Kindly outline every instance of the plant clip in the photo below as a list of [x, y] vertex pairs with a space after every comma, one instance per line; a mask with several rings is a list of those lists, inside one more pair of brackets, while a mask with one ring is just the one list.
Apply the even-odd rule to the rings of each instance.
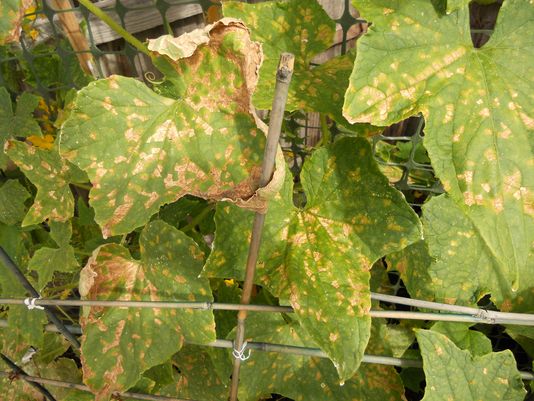
[[235, 343], [234, 342], [234, 347], [232, 353], [233, 357], [242, 361], [245, 361], [250, 358], [251, 352], [250, 348], [248, 351], [248, 353], [245, 357], [245, 352], [247, 345], [247, 341], [245, 341], [242, 346], [241, 350], [237, 350], [235, 347]]
[[42, 310], [46, 309], [42, 306], [38, 305], [35, 304], [36, 300], [41, 299], [39, 298], [27, 298], [24, 300], [24, 304], [27, 306], [28, 310], [38, 309]]

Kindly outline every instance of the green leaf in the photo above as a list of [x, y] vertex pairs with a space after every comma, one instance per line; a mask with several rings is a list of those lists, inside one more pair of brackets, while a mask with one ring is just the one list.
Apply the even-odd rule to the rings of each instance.
[[167, 385], [172, 383], [176, 380], [174, 380], [173, 366], [170, 360], [162, 364], [155, 366], [144, 372], [143, 376], [150, 379], [156, 383], [158, 388], [161, 386]]
[[33, 270], [38, 272], [38, 286], [41, 291], [52, 279], [54, 272], [75, 272], [79, 267], [79, 263], [76, 258], [74, 252], [74, 248], [70, 245], [70, 241], [72, 234], [72, 229], [70, 221], [65, 223], [50, 221], [50, 234], [52, 238], [57, 244], [58, 248], [43, 247], [37, 250], [30, 261], [28, 267], [29, 270]]
[[[354, 376], [344, 382], [340, 381], [335, 369], [329, 361], [325, 359], [279, 353], [252, 351], [250, 358], [242, 365], [240, 376], [239, 399], [243, 401], [252, 401], [268, 398], [272, 392], [297, 401], [356, 400], [376, 401], [389, 400], [404, 400], [404, 391], [400, 378], [393, 367], [374, 364], [363, 364]], [[304, 347], [314, 347], [313, 341], [297, 322], [287, 322], [278, 314], [254, 314], [247, 319], [247, 338], [251, 338], [255, 341]], [[373, 342], [378, 343], [386, 340], [373, 331]], [[373, 343], [369, 346], [373, 350]]]
[[[293, 206], [291, 177], [289, 173], [282, 191], [270, 201], [263, 234], [263, 239], [257, 267], [256, 282], [265, 286], [275, 295], [290, 302], [301, 324], [338, 367], [342, 379], [350, 378], [359, 366], [370, 333], [370, 319], [368, 312], [370, 307], [369, 270], [375, 261], [386, 254], [399, 250], [420, 238], [420, 227], [418, 219], [399, 192], [389, 186], [387, 180], [379, 171], [367, 140], [354, 138], [343, 138], [327, 148], [317, 150], [305, 164], [301, 174], [302, 186], [307, 198], [307, 205], [302, 209]], [[227, 204], [218, 206], [215, 219], [217, 227], [213, 250], [205, 267], [205, 275], [242, 279], [248, 250], [253, 217], [251, 213]]]
[[455, 322], [438, 322], [433, 325], [432, 326], [431, 330], [444, 335], [450, 339], [455, 345], [461, 349], [468, 350], [473, 356], [481, 356], [492, 352], [492, 345], [490, 339], [480, 332], [474, 330], [470, 330], [472, 324]]
[[[42, 310], [28, 310], [25, 306], [11, 305], [7, 314], [8, 327], [0, 329], [0, 347], [5, 354], [17, 362], [26, 352], [30, 346], [41, 349], [43, 342], [43, 327], [47, 321], [45, 314]], [[19, 267], [24, 275], [28, 273], [26, 268], [29, 257], [27, 247], [30, 242], [30, 235], [17, 227], [0, 224], [0, 245]], [[22, 298], [27, 296], [27, 292], [14, 275], [0, 262], [0, 276], [1, 296], [8, 298]]]
[[9, 225], [15, 225], [21, 222], [26, 213], [25, 201], [31, 196], [27, 190], [16, 180], [9, 180], [0, 187], [0, 222]]
[[423, 401], [452, 400], [474, 401], [485, 400], [502, 400], [519, 401], [524, 399], [526, 393], [512, 353], [508, 350], [474, 357], [467, 351], [461, 350], [450, 340], [441, 334], [425, 330], [419, 330], [416, 335], [422, 353], [424, 370], [427, 384]]
[[336, 57], [316, 67], [312, 67], [311, 63], [315, 56], [330, 48], [334, 44], [335, 24], [316, 0], [301, 1], [297, 0], [267, 2], [256, 4], [248, 4], [240, 2], [223, 2], [223, 15], [243, 20], [251, 32], [251, 37], [262, 44], [264, 60], [261, 66], [258, 87], [253, 96], [254, 105], [261, 109], [271, 109], [274, 93], [273, 77], [275, 77], [281, 53], [290, 52], [295, 55], [295, 66], [286, 107], [287, 111], [301, 110], [308, 111], [316, 111], [329, 114], [332, 118], [341, 123], [347, 123], [341, 113], [343, 100], [342, 93], [347, 89], [349, 77], [353, 67], [355, 55], [353, 52], [343, 56]]
[[42, 348], [38, 349], [36, 354], [33, 358], [36, 362], [45, 365], [52, 363], [55, 359], [62, 355], [67, 351], [70, 346], [70, 344], [61, 334], [49, 332], [45, 332], [44, 335], [43, 344]]
[[[13, 111], [10, 95], [6, 88], [0, 86], [0, 149], [3, 150], [6, 140], [13, 137], [41, 136], [41, 130], [39, 125], [33, 117], [33, 112], [37, 106], [39, 101], [38, 97], [27, 92], [23, 93], [18, 99], [16, 112]], [[0, 168], [6, 168], [8, 159], [2, 150], [0, 153]]]
[[5, 137], [15, 137], [42, 136], [41, 128], [36, 120], [33, 116], [33, 113], [38, 106], [39, 102], [39, 97], [25, 91], [17, 100], [17, 105], [16, 110], [13, 114], [9, 93], [3, 86], [0, 90], [0, 96], [4, 97], [0, 105], [0, 129]]
[[[82, 339], [82, 358], [84, 381], [95, 393], [97, 401], [108, 400], [113, 391], [124, 391], [136, 384], [146, 370], [165, 362], [182, 347], [184, 339], [201, 345], [215, 340], [215, 325], [212, 311], [202, 311], [167, 309], [102, 308], [87, 308], [80, 321], [84, 335]], [[84, 299], [96, 300], [155, 301], [174, 300], [213, 301], [208, 280], [197, 278], [203, 263], [203, 255], [193, 241], [183, 233], [161, 221], [155, 221], [146, 226], [140, 237], [141, 261], [132, 259], [127, 249], [117, 244], [103, 245], [96, 250], [81, 273], [80, 284], [80, 293]]]
[[[101, 226], [105, 237], [127, 233], [145, 224], [161, 205], [172, 202], [187, 194], [209, 199], [230, 199], [241, 206], [253, 209], [264, 209], [265, 201], [256, 192], [265, 139], [263, 132], [257, 128], [257, 118], [250, 102], [251, 92], [255, 86], [260, 55], [259, 45], [250, 41], [246, 28], [239, 22], [226, 20], [196, 31], [195, 35], [208, 36], [211, 41], [196, 49], [192, 57], [170, 61], [159, 55], [160, 60], [172, 64], [172, 77], [181, 90], [182, 99], [177, 100], [160, 96], [135, 79], [115, 76], [92, 83], [78, 93], [75, 107], [62, 129], [61, 152], [68, 159], [87, 172], [93, 185], [89, 200], [95, 210], [97, 223]], [[189, 35], [173, 39], [174, 46], [185, 46]], [[153, 41], [149, 47], [157, 54], [167, 54], [166, 48], [157, 47]]]
[[[55, 380], [64, 381], [77, 384], [81, 384], [81, 372], [74, 360], [67, 358], [60, 358], [46, 365], [41, 363], [42, 376], [48, 378]], [[83, 391], [55, 386], [46, 386], [46, 387], [58, 401], [94, 401], [94, 396], [90, 393]]]
[[180, 371], [175, 376], [174, 383], [164, 387], [157, 394], [173, 397], [178, 397], [182, 399], [191, 399], [209, 401], [225, 401], [228, 399], [229, 389], [227, 383], [223, 383], [217, 375], [212, 362], [205, 348], [190, 345], [186, 345], [173, 359], [173, 364]]
[[429, 271], [429, 267], [435, 260], [429, 255], [427, 242], [423, 241], [419, 241], [398, 252], [392, 253], [387, 256], [388, 270], [394, 270], [398, 272], [411, 297], [415, 299], [428, 300], [432, 301], [435, 300], [434, 291], [434, 286]]
[[[31, 242], [31, 236], [27, 233], [22, 231], [19, 227], [0, 224], [0, 245], [10, 257], [19, 267], [25, 273], [29, 258], [28, 247]], [[13, 274], [0, 261], [0, 294], [5, 297], [16, 297], [25, 293], [24, 289]]]
[[[441, 2], [445, 2], [446, 4], [446, 10], [448, 14], [449, 14], [459, 9], [461, 9], [467, 6], [468, 6], [471, 1], [472, 0], [441, 0]], [[475, 2], [484, 5], [495, 3], [496, 0], [475, 0]]]
[[4, 44], [18, 41], [20, 33], [21, 25], [24, 14], [27, 9], [34, 4], [33, 0], [2, 0], [0, 7], [0, 45], [4, 45]]
[[37, 193], [33, 204], [22, 222], [22, 226], [37, 224], [47, 219], [63, 222], [67, 221], [73, 216], [74, 208], [74, 199], [69, 186], [69, 182], [74, 181], [78, 175], [75, 169], [62, 159], [56, 150], [48, 150], [34, 147], [26, 143], [14, 140], [8, 140], [5, 147], [6, 153], [36, 187]]
[[471, 38], [468, 6], [446, 16], [438, 15], [429, 0], [402, 1], [384, 0], [362, 0], [354, 2], [359, 11], [374, 24], [359, 42], [358, 55], [345, 100], [344, 114], [350, 122], [367, 122], [377, 125], [389, 125], [421, 112], [426, 118], [425, 145], [437, 175], [452, 199], [458, 204], [479, 234], [480, 239], [493, 255], [506, 280], [516, 290], [526, 271], [532, 271], [532, 244], [534, 240], [534, 174], [533, 163], [534, 129], [534, 49], [529, 35], [534, 29], [534, 8], [529, 0], [506, 1], [501, 8], [493, 35], [482, 48], [474, 48]]

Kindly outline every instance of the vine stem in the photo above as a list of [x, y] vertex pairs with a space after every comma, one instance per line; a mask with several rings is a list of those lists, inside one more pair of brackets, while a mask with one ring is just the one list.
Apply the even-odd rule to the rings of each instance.
[[[276, 81], [270, 121], [265, 148], [259, 185], [260, 188], [264, 187], [270, 182], [275, 166], [275, 161], [289, 88], [294, 67], [294, 55], [290, 53], [281, 53], [276, 76]], [[247, 259], [241, 303], [246, 305], [250, 303], [252, 292], [255, 272], [261, 241], [263, 227], [265, 219], [265, 214], [257, 212], [254, 217], [251, 240]], [[236, 338], [234, 342], [234, 351], [243, 352], [245, 337], [245, 323], [247, 316], [247, 310], [241, 310], [238, 314], [236, 333]], [[237, 357], [234, 352], [234, 360], [230, 394], [230, 401], [237, 401], [240, 368], [242, 359]]]
[[78, 183], [71, 183], [73, 182], [69, 183], [75, 187], [76, 187], [87, 190], [91, 191], [90, 190], [92, 189], [92, 185], [88, 184]]
[[78, 0], [79, 3], [105, 23], [124, 39], [124, 40], [130, 44], [138, 50], [151, 58], [153, 57], [147, 47], [108, 15], [105, 11], [96, 6], [89, 0]]
[[190, 223], [189, 223], [180, 230], [186, 233], [194, 229], [196, 225], [203, 221], [206, 216], [215, 208], [215, 204], [210, 204], [202, 210], [199, 214], [192, 219]]
[[326, 114], [322, 113], [320, 113], [321, 138], [317, 146], [318, 147], [322, 146], [326, 146], [331, 143], [331, 135], [329, 127], [328, 128], [327, 118]]

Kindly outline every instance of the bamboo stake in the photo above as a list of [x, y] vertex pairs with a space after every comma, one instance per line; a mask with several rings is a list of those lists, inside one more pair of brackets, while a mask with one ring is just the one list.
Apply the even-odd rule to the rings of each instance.
[[75, 10], [69, 0], [48, 0], [49, 7], [59, 11], [57, 14], [63, 31], [65, 34], [77, 56], [80, 65], [83, 71], [88, 74], [94, 76], [96, 70], [92, 53], [86, 37], [81, 30], [80, 25], [73, 10]]
[[[265, 149], [259, 186], [261, 188], [267, 185], [271, 179], [275, 165], [275, 157], [277, 152], [282, 122], [290, 84], [294, 66], [294, 55], [287, 53], [282, 53], [280, 59], [276, 76], [276, 83], [272, 108], [271, 113], [266, 145]], [[265, 219], [265, 214], [259, 213], [255, 213], [249, 250], [246, 266], [241, 303], [246, 305], [250, 303], [256, 266], [260, 247], [263, 227]], [[238, 314], [235, 345], [234, 350], [242, 354], [245, 335], [245, 323], [247, 315], [247, 310], [241, 310]], [[241, 358], [234, 357], [234, 361], [230, 394], [230, 401], [236, 401], [238, 388]]]

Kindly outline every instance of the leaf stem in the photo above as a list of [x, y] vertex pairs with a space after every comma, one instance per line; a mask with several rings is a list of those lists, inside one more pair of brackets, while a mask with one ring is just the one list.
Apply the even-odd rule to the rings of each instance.
[[108, 15], [108, 14], [88, 0], [78, 0], [79, 3], [105, 23], [124, 39], [124, 40], [130, 44], [138, 50], [151, 58], [153, 58], [149, 51], [147, 47]]
[[92, 189], [92, 185], [79, 183], [75, 183], [71, 182], [70, 184], [76, 187], [87, 190], [91, 191], [90, 190]]
[[180, 230], [186, 233], [194, 229], [196, 225], [203, 221], [206, 216], [215, 208], [215, 204], [210, 204], [205, 208], [196, 216], [192, 219], [190, 223], [189, 223]]
[[321, 139], [317, 145], [317, 147], [327, 145], [331, 143], [331, 133], [329, 127], [328, 128], [327, 118], [326, 114], [322, 113], [320, 113], [320, 121], [321, 135]]

